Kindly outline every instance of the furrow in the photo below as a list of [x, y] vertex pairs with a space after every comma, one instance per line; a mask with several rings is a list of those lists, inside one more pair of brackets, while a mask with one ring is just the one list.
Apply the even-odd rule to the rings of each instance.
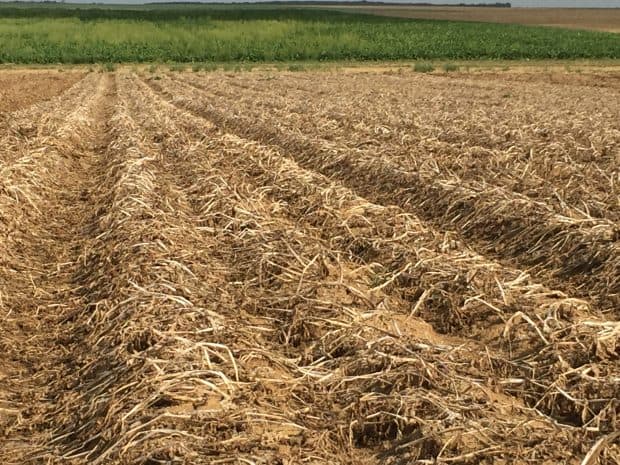
[[[328, 231], [335, 231], [342, 234], [342, 225], [330, 223], [328, 215], [324, 215], [322, 211], [334, 210], [334, 215], [343, 218], [351, 217], [350, 210], [347, 212], [347, 195], [338, 198], [338, 188], [332, 185], [330, 189], [336, 193], [334, 201], [330, 206], [328, 200], [324, 200], [321, 206], [320, 195], [312, 196], [312, 188], [301, 180], [310, 178], [312, 186], [328, 182], [319, 176], [304, 173], [293, 164], [279, 160], [278, 155], [270, 152], [262, 153], [263, 148], [253, 143], [237, 139], [231, 136], [219, 136], [219, 143], [210, 136], [205, 143], [204, 154], [200, 154], [200, 149], [185, 150], [182, 142], [188, 140], [186, 132], [195, 131], [198, 139], [215, 131], [207, 125], [201, 125], [188, 114], [177, 115], [177, 123], [162, 109], [166, 106], [158, 103], [152, 103], [150, 112], [157, 113], [158, 109], [162, 113], [159, 123], [147, 122], [152, 125], [151, 130], [156, 130], [158, 126], [171, 129], [171, 134], [179, 134], [179, 139], [172, 135], [161, 141], [163, 147], [171, 154], [176, 163], [182, 163], [182, 159], [195, 159], [201, 157], [209, 161], [209, 168], [206, 174], [199, 164], [195, 167], [187, 168], [182, 171], [192, 173], [193, 186], [197, 189], [201, 186], [208, 185], [217, 181], [223, 183], [230, 182], [231, 176], [236, 185], [245, 187], [250, 183], [258, 181], [254, 177], [259, 176], [260, 184], [254, 188], [256, 193], [254, 196], [275, 196], [278, 202], [271, 208], [265, 207], [267, 211], [279, 210], [278, 205], [284, 205], [296, 213], [306, 212], [305, 216], [299, 217], [293, 214], [297, 231], [306, 225], [319, 233], [324, 240], [332, 240], [330, 247], [334, 246], [334, 237], [330, 235]], [[548, 365], [546, 375], [549, 379], [548, 381], [540, 379], [532, 382], [532, 386], [537, 383], [545, 384], [554, 379], [551, 385], [547, 384], [547, 388], [542, 389], [538, 394], [543, 396], [536, 399], [530, 398], [525, 389], [510, 387], [506, 388], [506, 393], [518, 394], [524, 397], [540, 408], [549, 412], [553, 415], [563, 416], [558, 411], [554, 412], [548, 408], [553, 404], [554, 396], [547, 397], [553, 390], [553, 383], [562, 381], [562, 371], [558, 369], [560, 365], [553, 368]], [[598, 332], [588, 330], [587, 324], [572, 321], [561, 324], [565, 330], [557, 332], [551, 337], [559, 336], [559, 339], [548, 345], [550, 352], [552, 347], [557, 347], [565, 344], [566, 354], [577, 355], [580, 351], [577, 343], [571, 342], [571, 337], [582, 331], [582, 335], [589, 331], [592, 337], [591, 342], [595, 342]], [[600, 393], [607, 392], [607, 396], [612, 395], [608, 392], [618, 388], [617, 374], [613, 374], [613, 364], [609, 363], [609, 382], [597, 382], [589, 387], [587, 381], [578, 387], [579, 381], [572, 386], [576, 391], [592, 389], [596, 390]], [[596, 406], [595, 421], [597, 430], [603, 424], [599, 421], [607, 417], [614, 409], [613, 397], [608, 397], [605, 406], [600, 410]], [[510, 375], [514, 377], [518, 373], [522, 376], [528, 369], [517, 367], [518, 363], [514, 363], [512, 367], [500, 364], [493, 368], [499, 370], [505, 370], [507, 380]], [[401, 314], [410, 310], [411, 306], [402, 300], [396, 299], [396, 301], [383, 300], [383, 304], [387, 307], [393, 305], [397, 308], [405, 303], [404, 309], [399, 310]], [[518, 358], [528, 359], [528, 363], [532, 363], [532, 367], [539, 365], [542, 360], [537, 358], [537, 354], [532, 354], [524, 357], [522, 353]], [[141, 102], [153, 102], [153, 96], [147, 93], [137, 97], [141, 103], [140, 108], [148, 106]], [[511, 319], [505, 330], [507, 335], [513, 330], [513, 323], [518, 326], [519, 315], [515, 315], [515, 318]], [[244, 188], [228, 187], [230, 198], [239, 197], [240, 193]], [[312, 214], [308, 213], [311, 206], [313, 211], [320, 212], [321, 223], [312, 222]], [[358, 201], [356, 206], [358, 216], [363, 218], [369, 212], [360, 208], [363, 204]], [[530, 336], [538, 337], [527, 323], [514, 331], [531, 331]], [[392, 313], [390, 317], [395, 321], [401, 321], [398, 308], [394, 309], [390, 308]], [[304, 314], [303, 320], [307, 325], [311, 325], [311, 312], [309, 308]], [[565, 331], [569, 327], [582, 328], [572, 335]], [[246, 203], [236, 210], [246, 213], [250, 207]], [[297, 202], [304, 204], [302, 198], [306, 198], [308, 202], [304, 205], [294, 205], [294, 198], [295, 194], [298, 198]], [[207, 201], [208, 208], [219, 212], [217, 205]], [[498, 355], [487, 352], [488, 356], [495, 361], [501, 360]], [[209, 175], [214, 167], [221, 173], [235, 173], [233, 174], [215, 174]], [[329, 198], [329, 194], [317, 187], [323, 198]], [[512, 383], [521, 384], [525, 380], [512, 378]], [[276, 300], [281, 307], [285, 301], [284, 296]], [[452, 265], [456, 264], [448, 256], [442, 257]], [[613, 326], [598, 328], [604, 331], [613, 330]], [[478, 350], [484, 353], [484, 349], [471, 347], [467, 350]], [[612, 424], [607, 424], [602, 431], [613, 428]], [[376, 297], [371, 290], [367, 292], [369, 296]], [[371, 210], [372, 206], [365, 201], [365, 206]], [[379, 237], [374, 237], [375, 243], [380, 243]], [[572, 412], [580, 412], [583, 405], [581, 406]], [[598, 398], [591, 403], [592, 407], [598, 402]], [[337, 207], [333, 204], [339, 204], [340, 210], [336, 212]], [[253, 260], [247, 260], [249, 268]], [[312, 338], [313, 330], [307, 330]], [[266, 222], [256, 221], [263, 226]], [[364, 218], [368, 222], [372, 222], [372, 216], [370, 220]], [[389, 250], [389, 244], [383, 248]], [[434, 270], [430, 270], [429, 274], [433, 274]], [[534, 342], [532, 337], [528, 343]], [[220, 187], [217, 192], [225, 188]], [[261, 179], [260, 172], [264, 173]], [[352, 194], [348, 194], [349, 200]], [[254, 199], [253, 204], [258, 203]], [[384, 290], [385, 286], [379, 286]], [[484, 373], [479, 375], [485, 377]], [[519, 300], [518, 296], [514, 299]], [[547, 323], [551, 322], [548, 318]]]
[[[0, 193], [0, 269], [0, 310], [3, 314], [0, 342], [6, 356], [0, 367], [3, 377], [0, 393], [1, 412], [0, 419], [3, 441], [0, 456], [2, 463], [24, 463], [27, 457], [46, 440], [49, 430], [42, 420], [52, 401], [47, 388], [59, 372], [59, 361], [65, 354], [65, 348], [56, 344], [54, 333], [58, 328], [55, 317], [71, 304], [64, 299], [71, 294], [71, 285], [67, 270], [73, 260], [71, 231], [80, 218], [80, 176], [96, 138], [95, 125], [105, 98], [107, 86], [105, 76], [93, 76], [82, 82], [65, 106], [73, 109], [62, 118], [51, 116], [41, 121], [37, 135], [15, 146], [17, 162], [4, 168]], [[80, 100], [81, 93], [89, 93], [92, 98]]]
[[[310, 134], [353, 151], [360, 149], [370, 151], [376, 157], [390, 159], [405, 170], [430, 172], [437, 177], [455, 177], [464, 182], [482, 183], [489, 188], [496, 188], [510, 195], [514, 192], [532, 200], [534, 204], [550, 212], [582, 222], [591, 226], [615, 224], [620, 217], [620, 170], [607, 171], [602, 166], [602, 159], [615, 159], [616, 140], [609, 140], [601, 150], [604, 154], [594, 157], [587, 163], [578, 163], [567, 149], [558, 147], [555, 141], [571, 139], [570, 133], [546, 135], [543, 141], [533, 145], [529, 137], [527, 146], [508, 141], [525, 130], [511, 122], [512, 130], [497, 128], [493, 134], [480, 134], [478, 128], [494, 127], [503, 114], [488, 114], [491, 103], [475, 112], [470, 108], [467, 117], [455, 114], [444, 108], [441, 115], [452, 114], [443, 127], [431, 126], [420, 115], [439, 111], [435, 109], [416, 108], [412, 114], [410, 109], [395, 108], [393, 104], [383, 105], [371, 98], [363, 102], [345, 98], [336, 103], [327, 103], [321, 98], [308, 100], [307, 96], [290, 91], [285, 96], [267, 92], [263, 86], [257, 85], [246, 91], [238, 89], [239, 83], [232, 79], [201, 81], [179, 78], [182, 82], [206, 91], [216, 100], [234, 98], [237, 106], [263, 109], [262, 113], [277, 121], [281, 126], [294, 131]], [[613, 134], [612, 128], [604, 127], [606, 134]], [[555, 156], [551, 153], [555, 148], [560, 151]]]
[[178, 105], [191, 110], [238, 134], [276, 146], [290, 154], [300, 164], [340, 180], [370, 200], [383, 204], [396, 204], [447, 230], [455, 230], [481, 252], [496, 257], [510, 264], [532, 267], [532, 272], [558, 288], [579, 296], [588, 296], [594, 298], [611, 311], [616, 308], [620, 294], [620, 259], [614, 229], [583, 228], [583, 224], [567, 219], [562, 222], [527, 199], [503, 196], [501, 191], [480, 187], [473, 189], [462, 185], [458, 179], [437, 179], [431, 174], [406, 171], [388, 160], [376, 158], [361, 151], [342, 150], [335, 144], [321, 143], [305, 135], [262, 122], [260, 115], [253, 113], [254, 119], [238, 111], [230, 101], [228, 107], [210, 105], [209, 100], [186, 96], [186, 91], [165, 81], [150, 81], [149, 85], [161, 92]]

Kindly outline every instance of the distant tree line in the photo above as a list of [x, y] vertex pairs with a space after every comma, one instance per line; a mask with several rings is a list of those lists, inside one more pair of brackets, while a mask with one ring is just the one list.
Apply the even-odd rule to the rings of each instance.
[[[353, 5], [376, 6], [438, 6], [445, 7], [449, 6], [460, 7], [482, 7], [505, 8], [512, 8], [511, 2], [498, 2], [490, 3], [486, 2], [476, 3], [443, 4], [424, 2], [418, 2], [403, 4], [403, 3], [362, 0], [356, 1], [322, 0], [315, 1], [275, 0], [259, 3], [262, 5], [285, 5], [289, 4], [300, 5], [329, 5], [348, 6]], [[205, 3], [201, 2], [183, 1], [177, 2], [148, 2], [144, 5], [200, 5]], [[209, 2], [208, 5], [231, 5], [231, 3], [217, 2]], [[235, 1], [234, 4], [255, 4], [255, 2], [245, 1]]]
[[[349, 6], [353, 5], [376, 6], [440, 6], [445, 7], [449, 6], [464, 7], [480, 7], [511, 8], [511, 2], [498, 2], [492, 3], [482, 2], [474, 4], [470, 3], [448, 4], [443, 4], [424, 2], [409, 3], [407, 4], [391, 2], [373, 1], [362, 0], [356, 1], [322, 0], [314, 1], [276, 0], [259, 3], [262, 5], [308, 5], [317, 6], [326, 5]], [[185, 5], [196, 6], [223, 5], [230, 6], [232, 3], [218, 2], [182, 1], [172, 2], [146, 2], [142, 5], [157, 5], [161, 6], [170, 5]], [[47, 4], [65, 4], [66, 0], [44, 0], [36, 2], [4, 2], [5, 6], [16, 4], [20, 6]], [[255, 5], [255, 2], [245, 1], [235, 1], [233, 0], [234, 4]], [[92, 2], [91, 5], [107, 5], [102, 2]], [[139, 3], [135, 7], [140, 8]]]

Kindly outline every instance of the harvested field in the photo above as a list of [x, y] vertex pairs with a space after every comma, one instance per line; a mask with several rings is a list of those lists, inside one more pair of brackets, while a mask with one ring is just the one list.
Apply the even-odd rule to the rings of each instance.
[[410, 5], [368, 6], [359, 5], [345, 6], [330, 7], [349, 12], [360, 12], [384, 16], [407, 18], [448, 20], [532, 25], [557, 27], [573, 29], [584, 29], [620, 33], [620, 8], [510, 8], [442, 6], [414, 6]]
[[83, 72], [63, 72], [43, 70], [31, 70], [27, 71], [21, 70], [16, 70], [12, 71], [4, 71], [0, 72], [0, 113], [10, 111], [15, 111], [33, 104], [39, 101], [48, 99], [59, 94], [67, 89], [83, 76]]
[[360, 73], [198, 73], [142, 74], [123, 69], [113, 73], [89, 73], [58, 96], [12, 113], [0, 129], [0, 346], [6, 355], [0, 363], [0, 462], [10, 464], [427, 464], [616, 464], [620, 459], [620, 124], [620, 89], [610, 77], [602, 87], [584, 77], [547, 82], [469, 74], [439, 75]]

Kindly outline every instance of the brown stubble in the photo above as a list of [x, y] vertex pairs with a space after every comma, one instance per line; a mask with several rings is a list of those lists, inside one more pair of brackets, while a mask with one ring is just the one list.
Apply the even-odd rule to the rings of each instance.
[[0, 69], [0, 113], [16, 111], [34, 104], [40, 101], [49, 99], [65, 91], [84, 76], [84, 70], [64, 70], [60, 72], [56, 70], [46, 70]]
[[[475, 250], [476, 243], [389, 200], [387, 192], [378, 202], [368, 197], [382, 178], [361, 177], [355, 185], [342, 172], [340, 128], [308, 104], [316, 128], [306, 124], [277, 98], [268, 111], [257, 88], [255, 107], [244, 93], [233, 105], [226, 90], [260, 87], [260, 78], [236, 75], [237, 87], [220, 74], [200, 85], [217, 90], [208, 95], [175, 79], [145, 80], [125, 71], [88, 79], [62, 102], [50, 107], [51, 120], [32, 112], [35, 128], [28, 137], [10, 132], [11, 148], [2, 154], [10, 165], [0, 205], [13, 230], [0, 236], [9, 260], [0, 270], [3, 321], [2, 346], [9, 349], [3, 382], [2, 458], [5, 463], [288, 463], [393, 464], [409, 462], [490, 463], [509, 458], [515, 463], [579, 463], [589, 452], [605, 465], [617, 462], [618, 325], [595, 300], [556, 289], [554, 281]], [[334, 134], [332, 166], [315, 153], [295, 154], [298, 146], [258, 132], [279, 121], [310, 141]], [[255, 118], [256, 132], [242, 132], [243, 118]], [[396, 139], [377, 132], [376, 139], [396, 147]], [[348, 86], [334, 75], [330, 80], [343, 92]], [[96, 96], [72, 108], [84, 92]], [[282, 75], [293, 82], [314, 77]]]

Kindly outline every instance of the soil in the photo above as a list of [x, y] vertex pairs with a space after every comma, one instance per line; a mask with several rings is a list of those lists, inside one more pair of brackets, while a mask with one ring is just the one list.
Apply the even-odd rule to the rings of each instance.
[[0, 401], [0, 462], [7, 464], [214, 464], [218, 463], [384, 465], [411, 463], [492, 464], [581, 463], [596, 454], [601, 465], [613, 465], [620, 459], [618, 400], [620, 389], [620, 277], [618, 167], [620, 88], [615, 77], [556, 72], [552, 76], [521, 73], [464, 73], [425, 75], [411, 71], [194, 73], [146, 73], [123, 68], [111, 73], [88, 73], [60, 93], [9, 114], [0, 129]]
[[32, 70], [25, 72], [22, 70], [2, 70], [0, 73], [0, 112], [9, 112], [21, 109], [40, 101], [46, 100], [61, 93], [70, 87], [76, 82], [83, 77], [84, 73], [80, 71], [75, 72], [69, 71], [60, 72], [56, 70]]

